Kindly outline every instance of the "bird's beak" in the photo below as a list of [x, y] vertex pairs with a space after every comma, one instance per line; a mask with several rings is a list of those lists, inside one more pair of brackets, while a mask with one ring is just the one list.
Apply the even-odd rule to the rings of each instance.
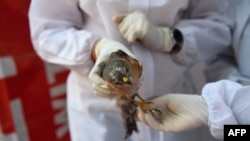
[[132, 83], [129, 79], [127, 82], [127, 84], [132, 85]]

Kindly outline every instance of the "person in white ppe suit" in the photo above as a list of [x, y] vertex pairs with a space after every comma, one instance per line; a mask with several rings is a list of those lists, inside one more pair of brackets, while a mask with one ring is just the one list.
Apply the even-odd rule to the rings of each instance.
[[[231, 29], [233, 25], [231, 18], [228, 14], [229, 6], [226, 0], [157, 0], [130, 0], [132, 1], [119, 0], [32, 0], [29, 11], [29, 17], [31, 36], [35, 51], [44, 60], [48, 62], [64, 66], [71, 70], [67, 82], [67, 105], [69, 120], [70, 133], [72, 141], [116, 141], [123, 140], [124, 136], [124, 131], [119, 110], [114, 101], [104, 97], [109, 97], [111, 92], [102, 86], [103, 80], [99, 78], [95, 72], [99, 63], [107, 58], [111, 52], [121, 49], [140, 61], [143, 67], [142, 82], [139, 93], [144, 99], [149, 99], [163, 93], [170, 92], [179, 92], [194, 93], [192, 89], [194, 83], [188, 73], [189, 69], [197, 60], [197, 55], [204, 60], [210, 59], [225, 48], [227, 48], [231, 42]], [[195, 130], [179, 133], [166, 133], [158, 132], [138, 122], [139, 134], [133, 134], [129, 140], [159, 141], [161, 140], [182, 141], [186, 140], [195, 141], [202, 141], [199, 137], [199, 130]], [[184, 38], [183, 43], [176, 42], [174, 31], [179, 30]], [[170, 54], [176, 50], [176, 45], [183, 48], [178, 53]]]
[[164, 107], [165, 109], [164, 113], [165, 117], [162, 124], [155, 121], [150, 114], [145, 113], [140, 110], [138, 114], [139, 119], [152, 128], [158, 130], [168, 132], [180, 132], [193, 129], [202, 126], [208, 126], [212, 135], [217, 139], [224, 139], [224, 125], [239, 124], [250, 124], [250, 120], [249, 116], [250, 112], [250, 102], [249, 104], [250, 96], [250, 86], [244, 86], [240, 84], [233, 81], [227, 80], [221, 80], [216, 82], [212, 82], [205, 85], [202, 90], [202, 95], [178, 94], [167, 94], [152, 100], [153, 103], [155, 103], [154, 108], [160, 108]]
[[222, 52], [214, 59], [213, 59], [211, 65], [210, 63], [206, 70], [207, 80], [208, 82], [212, 82], [223, 79], [226, 79], [240, 83], [243, 85], [250, 85], [250, 74], [249, 55], [250, 49], [249, 45], [250, 43], [249, 39], [250, 33], [250, 9], [248, 8], [250, 4], [250, 0], [240, 0], [242, 1], [229, 0], [230, 4], [231, 4], [234, 11], [235, 25], [233, 31], [233, 38], [232, 47], [226, 49]]
[[[233, 37], [233, 45], [232, 52], [227, 52], [223, 56], [219, 55], [217, 62], [211, 65], [217, 71], [210, 68], [210, 71], [213, 70], [215, 76], [209, 78], [209, 80], [214, 82], [207, 83], [202, 90], [201, 95], [194, 95], [179, 93], [169, 93], [163, 96], [153, 99], [152, 102], [156, 103], [155, 107], [165, 107], [165, 116], [163, 124], [158, 123], [148, 114], [143, 113], [141, 110], [138, 114], [140, 120], [152, 128], [158, 130], [168, 132], [181, 132], [202, 126], [208, 126], [213, 137], [220, 139], [224, 139], [224, 125], [229, 124], [250, 124], [250, 102], [249, 104], [250, 96], [250, 80], [249, 82], [250, 75], [249, 58], [250, 48], [249, 46], [250, 42], [249, 38], [250, 28], [250, 8], [249, 10], [250, 1], [248, 0], [234, 1], [236, 0], [229, 0], [233, 6], [235, 14], [235, 25]], [[221, 80], [215, 81], [215, 79], [223, 79]]]
[[[242, 0], [238, 2], [233, 0], [230, 0], [231, 4], [234, 6], [235, 12], [235, 19], [236, 23], [234, 31], [233, 42], [233, 47], [234, 53], [239, 71], [241, 75], [245, 78], [246, 78], [250, 79], [250, 74], [249, 57], [250, 49], [249, 45], [250, 43], [249, 39], [250, 33], [250, 9], [247, 7], [250, 5], [250, 1], [248, 0]], [[250, 85], [250, 81], [249, 79], [247, 84]]]

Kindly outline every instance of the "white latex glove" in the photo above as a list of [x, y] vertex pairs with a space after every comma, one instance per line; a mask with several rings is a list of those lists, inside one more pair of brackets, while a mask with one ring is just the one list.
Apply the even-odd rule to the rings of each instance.
[[121, 15], [113, 16], [112, 20], [117, 23], [119, 24], [119, 28], [120, 32], [125, 39], [130, 43], [134, 43], [137, 39], [141, 41], [143, 44], [149, 48], [166, 52], [170, 52], [172, 49], [174, 42], [170, 34], [170, 28], [166, 27], [157, 27], [150, 23], [147, 18], [143, 13], [139, 11], [136, 11], [126, 15]]
[[90, 79], [93, 83], [93, 87], [96, 94], [100, 96], [111, 98], [114, 96], [113, 92], [108, 89], [104, 80], [99, 76], [98, 72], [100, 68], [99, 69], [99, 64], [102, 62], [108, 60], [112, 52], [117, 52], [115, 51], [121, 50], [123, 51], [132, 57], [136, 58], [135, 57], [129, 50], [128, 48], [127, 48], [122, 44], [116, 41], [110, 39], [104, 38], [97, 42], [93, 48], [95, 50], [91, 51], [95, 54], [94, 55], [96, 58], [95, 64], [91, 70], [89, 74], [89, 77]]
[[167, 94], [167, 95], [159, 97], [151, 101], [154, 103], [154, 108], [160, 109], [163, 113], [163, 122], [161, 123], [156, 122], [149, 112], [145, 113], [140, 109], [139, 108], [138, 117], [139, 119], [150, 127], [157, 130], [168, 132], [179, 132], [192, 129], [203, 125], [207, 125], [208, 119], [208, 109], [205, 101], [202, 96], [197, 95], [181, 94]]

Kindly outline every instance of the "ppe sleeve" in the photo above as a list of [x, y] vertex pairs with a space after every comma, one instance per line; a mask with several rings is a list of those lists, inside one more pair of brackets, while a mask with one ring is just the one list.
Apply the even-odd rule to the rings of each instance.
[[92, 46], [99, 38], [98, 36], [91, 33], [87, 31], [82, 29], [83, 23], [82, 14], [78, 6], [78, 0], [32, 0], [30, 5], [29, 14], [29, 22], [32, 42], [35, 50], [40, 57], [47, 62], [56, 64], [64, 66], [69, 68], [74, 69], [84, 74], [88, 73], [93, 65], [90, 55]]
[[[182, 49], [179, 53], [174, 56], [177, 61], [185, 63], [191, 63], [195, 61], [197, 57], [203, 61], [207, 61], [211, 59], [221, 51], [230, 45], [232, 37], [232, 33], [231, 32], [234, 24], [232, 19], [233, 15], [231, 10], [229, 7], [229, 3], [225, 0], [191, 0], [187, 11], [183, 12], [184, 19], [175, 25], [175, 28], [179, 29], [182, 33], [184, 38], [184, 44]], [[198, 57], [197, 54], [197, 50], [198, 52]]]
[[249, 62], [250, 58], [249, 55], [250, 49], [249, 45], [250, 41], [249, 43], [250, 31], [250, 20], [248, 20], [248, 23], [247, 21], [246, 26], [242, 34], [241, 38], [241, 42], [237, 45], [235, 46], [238, 46], [238, 51], [235, 51], [239, 54], [236, 55], [237, 61], [239, 68], [239, 69], [243, 76], [250, 78], [250, 71]]
[[249, 0], [240, 0], [242, 1], [229, 0], [231, 4], [235, 10], [235, 25], [233, 41], [233, 45], [235, 58], [234, 58], [237, 62], [238, 68], [241, 74], [245, 77], [246, 77], [250, 78], [249, 55], [250, 50], [249, 46], [250, 28], [250, 19], [249, 21], [250, 16], [250, 12], [249, 8], [250, 2]]
[[202, 95], [207, 103], [208, 109], [208, 125], [211, 133], [215, 138], [219, 139], [223, 139], [223, 135], [224, 127], [225, 124], [249, 124], [250, 122], [250, 102], [249, 104], [250, 96], [250, 86], [243, 86], [235, 82], [227, 80], [222, 80], [213, 83], [209, 83], [204, 86], [202, 91]]

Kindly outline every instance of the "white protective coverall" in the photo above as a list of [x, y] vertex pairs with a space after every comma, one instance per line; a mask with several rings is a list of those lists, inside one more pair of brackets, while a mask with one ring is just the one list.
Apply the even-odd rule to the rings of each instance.
[[[235, 12], [235, 18], [236, 24], [234, 32], [233, 41], [233, 48], [236, 58], [237, 63], [239, 68], [239, 70], [243, 77], [246, 77], [250, 79], [250, 68], [249, 62], [250, 58], [249, 54], [250, 52], [250, 45], [249, 47], [250, 42], [249, 37], [250, 39], [250, 11], [249, 7], [250, 5], [250, 1], [248, 0], [234, 1], [236, 0], [230, 0], [232, 5], [234, 6]], [[249, 81], [249, 86], [250, 84], [250, 80]]]
[[[250, 96], [250, 62], [249, 64], [250, 56], [250, 45], [250, 10], [249, 8], [250, 4], [250, 0], [243, 0], [237, 1], [233, 0], [229, 0], [234, 9], [235, 13], [235, 25], [233, 37], [233, 45], [232, 50], [224, 54], [219, 56], [217, 60], [210, 69], [211, 75], [209, 75], [212, 81], [215, 79], [227, 79], [241, 83], [243, 85], [249, 85], [247, 86], [242, 86], [239, 84], [225, 80], [219, 81], [214, 83], [210, 83], [205, 85], [202, 91], [202, 95], [205, 99], [207, 103], [208, 107], [209, 116], [208, 125], [210, 129], [211, 134], [216, 138], [223, 138], [224, 124], [250, 124], [250, 120], [249, 116], [250, 110], [250, 102], [249, 104]], [[219, 69], [220, 71], [214, 76], [214, 72]]]
[[234, 81], [235, 81], [244, 85], [250, 85], [250, 67], [249, 63], [250, 57], [249, 55], [250, 51], [250, 45], [249, 47], [250, 42], [249, 37], [250, 39], [250, 11], [249, 7], [250, 5], [250, 1], [248, 0], [243, 0], [237, 1], [233, 0], [229, 0], [234, 10], [235, 25], [234, 28], [233, 37], [232, 48], [228, 48], [217, 56], [217, 58], [213, 60], [206, 71], [207, 77], [209, 82], [218, 81], [216, 80], [224, 79], [228, 79]]
[[[163, 26], [176, 27], [183, 33], [184, 39], [183, 49], [178, 54], [174, 55], [151, 50], [144, 47], [139, 43], [130, 45], [130, 49], [141, 62], [143, 66], [142, 83], [139, 93], [143, 98], [152, 98], [160, 94], [177, 92], [188, 93], [197, 93], [192, 90], [194, 83], [188, 72], [188, 68], [190, 68], [197, 59], [197, 52], [205, 60], [212, 57], [225, 48], [227, 48], [231, 42], [231, 30], [232, 22], [228, 15], [227, 1], [217, 0], [128, 0], [32, 0], [30, 6], [29, 17], [32, 40], [35, 50], [42, 59], [48, 62], [61, 65], [72, 69], [67, 81], [67, 100], [70, 130], [72, 141], [118, 141], [123, 140], [124, 132], [119, 110], [116, 105], [115, 101], [100, 97], [94, 94], [88, 75], [94, 63], [90, 57], [92, 45], [99, 39], [103, 37], [111, 38], [129, 46], [120, 34], [118, 28], [117, 24], [112, 22], [112, 16], [131, 12], [135, 10], [139, 10], [146, 14], [149, 20], [157, 26]], [[155, 131], [139, 123], [139, 133], [132, 136], [130, 140], [157, 141], [163, 140], [180, 141], [202, 141], [199, 137], [199, 130], [195, 130], [178, 133], [163, 133]]]
[[226, 80], [222, 80], [220, 81], [206, 84], [203, 89], [202, 91], [202, 95], [204, 98], [208, 106], [208, 125], [210, 129], [211, 134], [216, 138], [221, 139], [223, 139], [224, 135], [224, 125], [227, 124], [250, 124], [250, 102], [249, 104], [250, 96], [250, 86], [243, 86], [239, 84], [232, 81]]

